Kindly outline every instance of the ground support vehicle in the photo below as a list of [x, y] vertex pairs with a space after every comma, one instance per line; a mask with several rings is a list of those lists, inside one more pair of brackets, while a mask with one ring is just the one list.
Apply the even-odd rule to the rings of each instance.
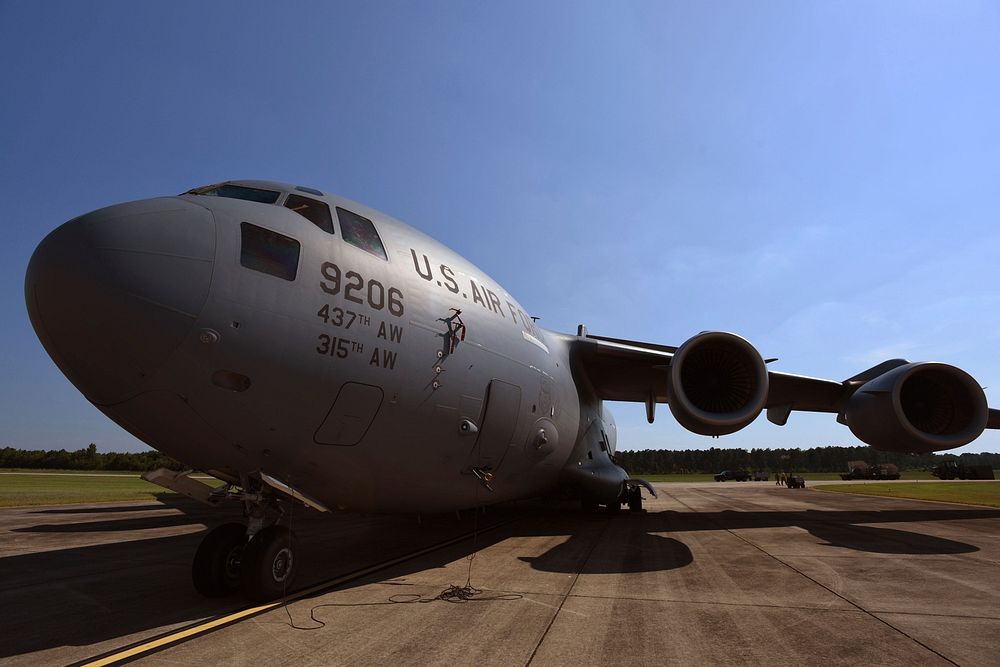
[[750, 480], [750, 474], [744, 470], [724, 470], [714, 476], [715, 481], [720, 482], [731, 480], [739, 481], [741, 482]]
[[957, 460], [947, 460], [930, 469], [931, 474], [943, 480], [961, 479], [962, 480], [995, 480], [995, 474], [991, 466], [987, 465], [961, 465]]
[[900, 474], [897, 466], [893, 464], [879, 464], [870, 466], [866, 461], [848, 461], [848, 468], [849, 472], [841, 474], [841, 478], [846, 481], [855, 480], [895, 480], [900, 479]]

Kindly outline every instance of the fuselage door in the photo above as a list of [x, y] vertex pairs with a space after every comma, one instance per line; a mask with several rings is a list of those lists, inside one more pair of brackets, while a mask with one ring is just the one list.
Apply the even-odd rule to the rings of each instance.
[[496, 471], [513, 443], [519, 415], [521, 399], [521, 387], [494, 378], [488, 387], [485, 411], [479, 429], [479, 434], [467, 461], [466, 470], [476, 467], [488, 471]]

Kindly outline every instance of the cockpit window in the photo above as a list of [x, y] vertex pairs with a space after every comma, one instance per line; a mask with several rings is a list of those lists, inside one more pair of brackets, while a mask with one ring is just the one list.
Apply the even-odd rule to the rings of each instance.
[[312, 222], [321, 229], [329, 233], [333, 234], [334, 230], [331, 213], [327, 204], [304, 196], [293, 194], [289, 194], [285, 202], [286, 207], [300, 214]]
[[241, 241], [240, 264], [245, 267], [290, 281], [295, 280], [300, 251], [300, 243], [291, 238], [246, 222], [241, 222]]
[[345, 209], [336, 207], [342, 235], [345, 241], [357, 247], [383, 259], [387, 259], [386, 252], [379, 236], [372, 222], [366, 218]]
[[304, 186], [296, 186], [295, 189], [304, 192], [318, 196], [323, 196], [324, 193], [316, 189]]
[[214, 196], [244, 200], [267, 204], [275, 204], [281, 192], [231, 184], [221, 184], [208, 186], [191, 190], [186, 194], [191, 194], [207, 196]]

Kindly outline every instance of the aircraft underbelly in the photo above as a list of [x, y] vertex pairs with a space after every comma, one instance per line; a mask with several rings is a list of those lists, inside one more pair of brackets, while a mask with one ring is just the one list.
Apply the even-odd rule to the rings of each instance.
[[165, 454], [201, 470], [222, 469], [234, 466], [234, 453], [225, 436], [196, 412], [188, 402], [172, 391], [155, 390], [143, 393], [117, 405], [101, 409], [110, 417], [134, 435]]

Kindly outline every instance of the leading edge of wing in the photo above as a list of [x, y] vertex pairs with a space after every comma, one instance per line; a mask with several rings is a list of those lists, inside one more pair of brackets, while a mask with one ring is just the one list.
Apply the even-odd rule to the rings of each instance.
[[586, 378], [596, 396], [603, 400], [647, 403], [652, 393], [656, 402], [663, 403], [667, 402], [666, 381], [666, 371], [669, 367], [675, 347], [583, 334], [572, 339], [572, 355], [578, 378]]
[[587, 339], [598, 341], [598, 346], [606, 351], [618, 349], [637, 351], [647, 353], [659, 353], [671, 357], [677, 351], [678, 347], [609, 337], [586, 334]]

